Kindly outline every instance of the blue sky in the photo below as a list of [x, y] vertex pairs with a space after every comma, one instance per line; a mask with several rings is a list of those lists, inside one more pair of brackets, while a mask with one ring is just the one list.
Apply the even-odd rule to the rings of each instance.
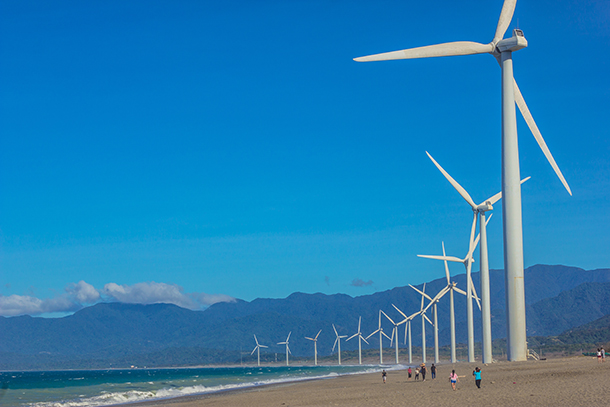
[[[489, 42], [493, 37], [502, 1], [434, 2], [405, 1], [178, 1], [20, 1], [0, 3], [0, 280], [0, 315], [68, 312], [100, 300], [143, 302], [166, 300], [196, 309], [226, 298], [284, 297], [295, 291], [359, 295], [442, 277], [442, 264], [419, 258], [415, 254], [438, 254], [443, 239], [450, 254], [465, 255], [472, 211], [426, 157], [426, 150], [479, 202], [500, 190], [500, 68], [490, 55], [357, 64], [352, 57], [455, 40]], [[610, 148], [607, 120], [610, 104], [610, 4], [606, 1], [519, 1], [510, 29], [520, 26], [530, 46], [514, 54], [515, 76], [532, 113], [574, 194], [570, 197], [552, 171], [520, 115], [518, 119], [522, 176], [533, 176], [523, 187], [525, 264], [562, 264], [591, 269], [609, 267], [610, 192]], [[501, 203], [489, 225], [490, 266], [502, 269]], [[463, 272], [457, 264], [451, 273]]]

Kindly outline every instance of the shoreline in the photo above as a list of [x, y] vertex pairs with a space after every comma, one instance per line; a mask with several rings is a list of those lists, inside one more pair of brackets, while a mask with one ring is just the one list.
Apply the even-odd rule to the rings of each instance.
[[[437, 379], [432, 381], [429, 372], [425, 382], [408, 381], [404, 370], [388, 370], [388, 384], [382, 384], [380, 373], [350, 374], [327, 378], [313, 378], [305, 380], [276, 383], [167, 399], [139, 401], [127, 404], [142, 407], [165, 406], [180, 407], [195, 407], [208, 406], [225, 407], [241, 405], [251, 407], [284, 406], [365, 406], [378, 405], [403, 406], [407, 397], [409, 403], [451, 407], [479, 405], [490, 406], [512, 406], [519, 405], [540, 406], [556, 405], [561, 406], [598, 406], [610, 404], [610, 396], [606, 395], [607, 379], [610, 369], [610, 363], [598, 363], [594, 358], [580, 356], [541, 361], [501, 362], [485, 365], [478, 363], [461, 363], [454, 365], [447, 363], [437, 365]], [[457, 391], [451, 390], [447, 377], [454, 367], [460, 378]], [[471, 373], [475, 366], [481, 367], [483, 378], [481, 389], [476, 388]]]

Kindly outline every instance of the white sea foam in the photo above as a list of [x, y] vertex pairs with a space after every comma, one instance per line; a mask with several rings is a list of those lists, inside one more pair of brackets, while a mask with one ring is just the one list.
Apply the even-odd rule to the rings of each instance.
[[[235, 383], [208, 387], [201, 385], [178, 387], [164, 388], [157, 390], [141, 391], [133, 390], [118, 392], [102, 392], [97, 396], [57, 402], [46, 402], [30, 403], [25, 405], [32, 407], [81, 407], [104, 406], [131, 403], [148, 400], [168, 399], [193, 395], [204, 394], [279, 383], [302, 381], [317, 379], [328, 379], [338, 377], [344, 375], [350, 375], [371, 373], [380, 371], [381, 366], [371, 365], [362, 371], [342, 373], [332, 372], [322, 375], [316, 375], [301, 377], [297, 377], [290, 375], [277, 378], [244, 383]], [[407, 367], [401, 365], [389, 366], [385, 370], [400, 370]]]

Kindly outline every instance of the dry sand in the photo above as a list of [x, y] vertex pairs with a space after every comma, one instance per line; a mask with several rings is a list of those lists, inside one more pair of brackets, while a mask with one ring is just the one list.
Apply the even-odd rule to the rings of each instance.
[[[454, 365], [457, 373], [461, 376], [457, 391], [452, 390], [448, 379], [452, 366], [448, 364], [439, 366], [436, 380], [431, 380], [429, 371], [425, 382], [407, 381], [407, 374], [405, 370], [388, 372], [387, 384], [382, 384], [381, 373], [346, 376], [336, 378], [266, 386], [229, 392], [204, 395], [162, 401], [141, 403], [145, 406], [188, 407], [214, 406], [218, 407], [359, 406], [449, 406], [453, 407], [510, 406], [610, 406], [610, 362], [598, 364], [594, 357], [572, 357], [538, 361], [516, 362], [501, 362], [488, 365], [461, 363]], [[476, 388], [472, 372], [476, 365], [482, 369], [482, 389]]]

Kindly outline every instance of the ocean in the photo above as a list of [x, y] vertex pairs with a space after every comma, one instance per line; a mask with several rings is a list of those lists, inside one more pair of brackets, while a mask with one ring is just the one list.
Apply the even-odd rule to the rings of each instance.
[[[225, 367], [134, 369], [48, 371], [0, 372], [0, 380], [2, 384], [0, 391], [0, 407], [28, 406], [33, 407], [79, 407], [102, 406], [149, 400], [172, 398], [268, 384], [304, 380], [315, 378], [332, 378], [340, 375], [365, 373], [381, 371], [382, 367], [377, 365], [337, 366]], [[404, 369], [401, 365], [383, 366], [386, 370]]]

